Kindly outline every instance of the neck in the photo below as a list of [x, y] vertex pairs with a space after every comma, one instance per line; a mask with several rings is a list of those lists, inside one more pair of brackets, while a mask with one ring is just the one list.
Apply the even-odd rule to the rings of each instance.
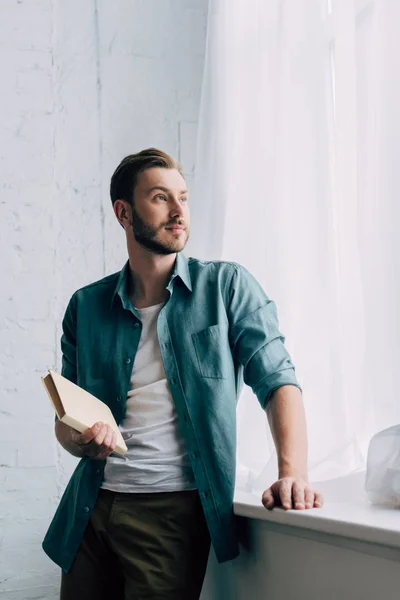
[[143, 308], [161, 303], [166, 300], [168, 293], [165, 289], [168, 283], [176, 261], [176, 253], [168, 255], [156, 255], [139, 246], [137, 247], [128, 249], [129, 255], [130, 279], [128, 289], [128, 295], [131, 301], [136, 308]]

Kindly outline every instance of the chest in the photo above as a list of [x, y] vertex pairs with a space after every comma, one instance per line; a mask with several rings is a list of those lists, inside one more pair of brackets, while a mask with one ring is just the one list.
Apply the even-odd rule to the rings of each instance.
[[229, 327], [224, 304], [216, 291], [210, 290], [199, 298], [178, 287], [153, 320], [143, 319], [133, 310], [128, 310], [119, 305], [112, 310], [108, 307], [94, 306], [83, 316], [78, 314], [77, 325], [77, 348], [78, 384], [108, 404], [117, 418], [123, 415], [125, 399], [131, 384], [132, 372], [144, 374], [150, 364], [162, 364], [167, 380], [173, 387], [177, 380], [183, 385], [188, 397], [192, 397], [202, 381], [215, 382], [229, 378], [234, 373], [229, 341]]

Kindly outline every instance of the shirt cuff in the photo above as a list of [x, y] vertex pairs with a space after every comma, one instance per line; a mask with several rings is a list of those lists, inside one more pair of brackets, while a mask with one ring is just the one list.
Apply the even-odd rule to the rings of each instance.
[[281, 387], [288, 385], [292, 385], [298, 388], [302, 393], [302, 389], [297, 380], [294, 368], [291, 367], [264, 377], [259, 383], [253, 391], [254, 391], [262, 408], [265, 409], [268, 402], [275, 391]]

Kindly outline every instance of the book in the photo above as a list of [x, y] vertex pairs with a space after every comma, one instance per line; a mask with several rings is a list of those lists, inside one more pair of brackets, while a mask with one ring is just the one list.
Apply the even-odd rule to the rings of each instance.
[[49, 369], [49, 374], [41, 378], [59, 420], [81, 433], [92, 426], [97, 422], [102, 422], [109, 425], [115, 431], [117, 438], [117, 444], [114, 452], [120, 455], [124, 455], [127, 451], [127, 447], [112, 413], [109, 407], [103, 402], [88, 392], [61, 375]]

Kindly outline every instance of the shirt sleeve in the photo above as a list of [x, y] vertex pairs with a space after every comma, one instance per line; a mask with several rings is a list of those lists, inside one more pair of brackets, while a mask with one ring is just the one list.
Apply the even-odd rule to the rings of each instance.
[[63, 333], [61, 339], [62, 361], [62, 369], [61, 374], [74, 383], [77, 384], [77, 351], [76, 328], [76, 294], [73, 295], [67, 307], [62, 323], [62, 327]]
[[301, 389], [295, 374], [295, 369], [290, 356], [284, 344], [285, 339], [280, 331], [275, 303], [269, 299], [258, 282], [245, 268], [232, 262], [233, 273], [228, 288], [228, 303], [227, 312], [230, 325], [229, 329], [230, 343], [234, 359], [240, 363], [243, 367], [244, 382], [251, 387], [264, 409], [273, 392], [284, 385], [293, 385]]
[[[71, 299], [66, 309], [62, 323], [62, 327], [63, 333], [61, 339], [62, 361], [62, 365], [61, 374], [74, 383], [77, 384], [77, 365], [76, 356], [77, 352], [76, 347], [76, 311], [75, 294]], [[59, 418], [55, 415], [55, 422]]]

